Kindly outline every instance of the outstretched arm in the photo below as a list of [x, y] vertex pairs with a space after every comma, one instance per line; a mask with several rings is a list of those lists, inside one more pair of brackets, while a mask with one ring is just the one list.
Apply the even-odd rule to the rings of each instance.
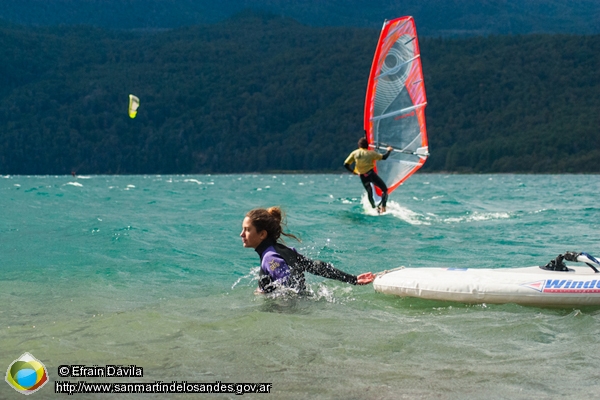
[[392, 152], [393, 151], [393, 147], [389, 146], [387, 148], [387, 152], [383, 155], [382, 160], [386, 160]]
[[317, 260], [312, 260], [307, 258], [302, 255], [298, 254], [298, 264], [303, 270], [315, 275], [348, 283], [355, 285], [364, 285], [372, 282], [374, 278], [373, 274], [369, 272], [358, 276], [352, 275], [335, 268], [332, 264]]

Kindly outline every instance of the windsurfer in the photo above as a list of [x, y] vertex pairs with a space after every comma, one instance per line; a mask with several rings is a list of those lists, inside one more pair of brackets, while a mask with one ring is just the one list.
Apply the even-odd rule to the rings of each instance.
[[[374, 169], [376, 160], [386, 160], [394, 149], [388, 146], [386, 154], [381, 154], [373, 150], [369, 150], [367, 141], [364, 137], [359, 139], [358, 144], [358, 149], [354, 150], [347, 158], [344, 163], [344, 167], [354, 174], [358, 174], [367, 193], [369, 202], [373, 208], [376, 208], [371, 183], [378, 187], [382, 192], [380, 205], [377, 206], [380, 212], [385, 212], [388, 194], [388, 189], [385, 183], [377, 174]], [[351, 163], [355, 163], [355, 169], [351, 168]]]
[[259, 255], [261, 260], [260, 274], [257, 292], [264, 293], [273, 291], [278, 287], [287, 287], [300, 292], [305, 291], [305, 281], [304, 272], [309, 272], [323, 277], [337, 280], [355, 285], [365, 285], [371, 283], [374, 279], [374, 275], [370, 272], [361, 274], [357, 276], [346, 273], [335, 268], [329, 263], [310, 259], [300, 254], [294, 249], [279, 243], [281, 235], [299, 240], [296, 236], [284, 232], [282, 227], [283, 211], [278, 207], [270, 207], [269, 209], [257, 208], [247, 213], [243, 221], [240, 235], [244, 247], [254, 248]]

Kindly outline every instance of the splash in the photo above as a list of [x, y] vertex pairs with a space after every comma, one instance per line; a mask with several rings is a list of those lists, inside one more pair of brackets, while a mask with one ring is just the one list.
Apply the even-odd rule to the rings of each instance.
[[373, 209], [369, 203], [367, 195], [363, 194], [361, 198], [361, 204], [365, 213], [370, 216], [383, 216], [390, 215], [412, 225], [431, 225], [430, 217], [420, 214], [400, 205], [400, 204], [394, 201], [388, 201], [387, 206], [387, 211], [380, 214], [377, 209]]

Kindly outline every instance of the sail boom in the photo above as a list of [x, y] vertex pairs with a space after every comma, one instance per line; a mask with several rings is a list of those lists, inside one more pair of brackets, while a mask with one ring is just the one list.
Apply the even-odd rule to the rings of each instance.
[[392, 151], [398, 153], [416, 155], [420, 157], [428, 157], [430, 154], [428, 150], [428, 146], [424, 147], [420, 147], [413, 151], [414, 150], [396, 148], [383, 143], [379, 143], [378, 145], [370, 145], [369, 147], [377, 149], [385, 149], [388, 147], [392, 147]]

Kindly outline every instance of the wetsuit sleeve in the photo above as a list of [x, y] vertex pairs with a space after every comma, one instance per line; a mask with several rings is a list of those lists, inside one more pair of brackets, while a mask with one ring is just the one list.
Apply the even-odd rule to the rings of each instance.
[[392, 152], [393, 150], [392, 151], [388, 151], [382, 156], [382, 160], [386, 160]]
[[344, 166], [346, 169], [352, 173], [354, 173], [354, 171], [351, 167], [349, 163], [345, 163]]
[[357, 284], [357, 276], [349, 274], [335, 268], [332, 264], [317, 260], [312, 260], [298, 253], [297, 265], [301, 267], [303, 270], [315, 275], [321, 276], [329, 279], [333, 279], [355, 285]]

